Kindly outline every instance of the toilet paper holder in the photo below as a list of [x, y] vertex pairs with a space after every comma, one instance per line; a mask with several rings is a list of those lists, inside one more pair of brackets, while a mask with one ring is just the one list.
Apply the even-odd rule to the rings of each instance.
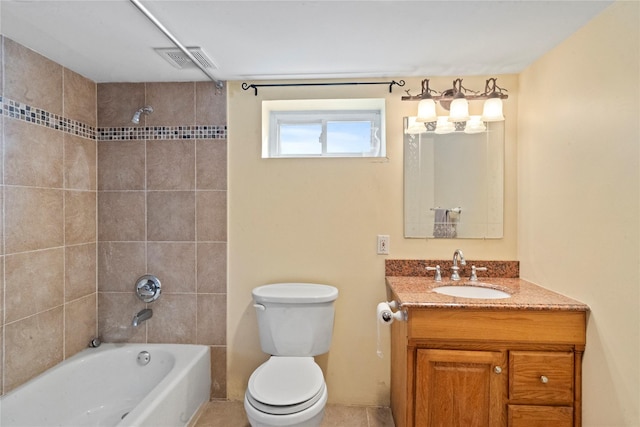
[[[378, 305], [377, 309], [379, 321], [383, 323], [391, 323], [395, 320], [402, 321], [407, 321], [407, 312], [403, 310], [398, 310], [398, 304], [396, 301], [391, 301], [389, 302], [383, 302]], [[394, 312], [393, 310], [397, 310]]]

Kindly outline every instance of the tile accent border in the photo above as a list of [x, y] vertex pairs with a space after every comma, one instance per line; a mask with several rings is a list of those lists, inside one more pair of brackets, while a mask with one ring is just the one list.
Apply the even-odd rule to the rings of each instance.
[[58, 130], [74, 135], [95, 140], [96, 135], [95, 128], [86, 124], [51, 113], [45, 110], [33, 107], [4, 97], [0, 97], [0, 101], [2, 108], [2, 115], [8, 117]]
[[227, 126], [205, 125], [202, 126], [158, 126], [142, 127], [98, 128], [96, 133], [97, 141], [129, 140], [164, 140], [187, 139], [226, 139], [227, 130]]
[[227, 125], [173, 126], [118, 127], [97, 128], [75, 120], [70, 119], [0, 96], [0, 103], [3, 116], [43, 126], [73, 135], [98, 141], [135, 140], [170, 140], [193, 139], [227, 139]]

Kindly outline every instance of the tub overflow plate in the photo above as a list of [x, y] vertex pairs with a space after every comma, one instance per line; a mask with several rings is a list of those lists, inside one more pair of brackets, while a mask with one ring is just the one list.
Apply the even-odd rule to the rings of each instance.
[[146, 351], [143, 351], [139, 353], [137, 357], [137, 361], [139, 365], [143, 366], [147, 365], [150, 361], [151, 355], [150, 357], [150, 353]]

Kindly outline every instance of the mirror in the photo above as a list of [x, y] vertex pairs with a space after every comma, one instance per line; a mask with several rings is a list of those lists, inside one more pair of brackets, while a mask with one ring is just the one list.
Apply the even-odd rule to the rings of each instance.
[[457, 124], [454, 132], [443, 134], [434, 133], [435, 123], [415, 125], [415, 118], [404, 117], [404, 233], [406, 238], [474, 238], [495, 239], [503, 237], [504, 144], [504, 122], [487, 122], [485, 131], [470, 134], [464, 132], [464, 123]]

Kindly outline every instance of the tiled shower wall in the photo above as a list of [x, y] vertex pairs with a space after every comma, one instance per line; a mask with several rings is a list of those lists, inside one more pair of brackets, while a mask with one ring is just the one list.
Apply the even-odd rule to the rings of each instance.
[[3, 217], [1, 278], [4, 285], [1, 292], [0, 339], [2, 346], [0, 373], [2, 393], [6, 393], [27, 380], [81, 350], [96, 333], [97, 302], [96, 283], [96, 138], [87, 137], [85, 130], [96, 126], [96, 84], [4, 37], [2, 41], [2, 58], [0, 72], [3, 76], [2, 101], [2, 198], [4, 202]]
[[[104, 341], [196, 343], [212, 346], [212, 397], [226, 397], [226, 92], [217, 90], [212, 83], [97, 84], [4, 37], [1, 70], [3, 114], [0, 121], [3, 149], [2, 192], [3, 212], [0, 308], [0, 393], [5, 393], [85, 347], [91, 338], [99, 334]], [[130, 325], [134, 313], [145, 307], [132, 293], [136, 278], [147, 273], [158, 275], [164, 290], [160, 299], [149, 305], [155, 316], [136, 329]], [[134, 128], [130, 121], [134, 112], [145, 105], [152, 105], [155, 111]]]
[[[107, 341], [202, 344], [212, 346], [212, 397], [226, 397], [226, 154], [226, 126], [218, 125], [226, 123], [226, 95], [211, 82], [185, 83], [135, 83], [98, 85], [98, 125], [102, 140], [98, 142], [98, 275], [99, 334]], [[162, 282], [162, 294], [158, 300], [146, 305], [136, 298], [133, 290], [136, 279], [144, 274], [155, 274]], [[153, 309], [153, 317], [138, 327], [132, 327], [132, 315], [146, 307]], [[146, 105], [153, 106], [154, 113], [141, 117], [140, 126], [133, 128], [130, 120], [135, 111]]]

